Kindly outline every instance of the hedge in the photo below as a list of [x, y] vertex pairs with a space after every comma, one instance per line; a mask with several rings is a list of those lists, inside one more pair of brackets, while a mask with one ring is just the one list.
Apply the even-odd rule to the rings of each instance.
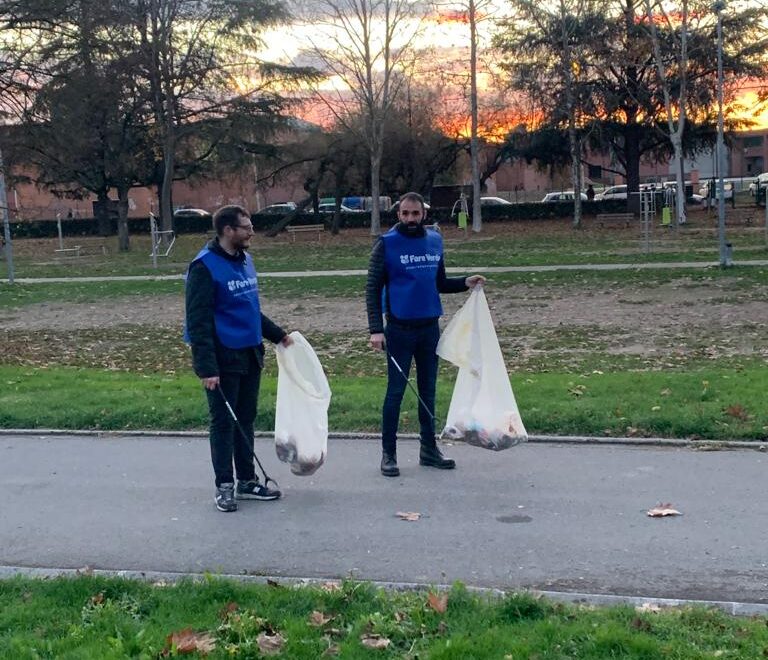
[[[541, 220], [572, 217], [574, 208], [568, 203], [552, 203], [531, 202], [515, 204], [483, 207], [483, 222], [495, 222], [527, 220]], [[56, 237], [58, 233], [56, 219], [13, 222], [9, 225], [14, 238], [35, 238]], [[67, 236], [97, 236], [99, 227], [95, 218], [61, 219], [63, 233]], [[191, 216], [174, 219], [174, 228], [177, 234], [204, 233], [212, 229], [212, 216]], [[601, 213], [624, 212], [626, 208], [626, 200], [606, 200], [602, 201], [582, 202], [582, 211], [585, 216], [592, 216]], [[340, 228], [370, 227], [370, 212], [341, 213]], [[257, 231], [263, 231], [272, 227], [281, 218], [277, 215], [256, 213], [251, 216], [252, 224]], [[128, 230], [131, 235], [148, 234], [150, 230], [149, 217], [128, 219]], [[445, 224], [456, 222], [449, 208], [431, 208], [428, 215], [430, 221]], [[292, 225], [318, 224], [318, 216], [310, 213], [301, 213], [294, 218]], [[390, 226], [396, 223], [396, 217], [392, 211], [381, 213], [382, 226]], [[110, 235], [117, 235], [117, 221], [113, 218], [110, 222]], [[320, 220], [330, 228], [332, 216], [324, 214]]]

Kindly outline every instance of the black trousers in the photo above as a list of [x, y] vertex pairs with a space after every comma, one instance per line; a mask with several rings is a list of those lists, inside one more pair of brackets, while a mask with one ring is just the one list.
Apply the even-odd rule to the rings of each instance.
[[217, 487], [224, 483], [234, 483], [235, 474], [238, 480], [246, 481], [254, 479], [255, 473], [253, 456], [254, 440], [254, 427], [261, 374], [261, 368], [254, 358], [247, 373], [220, 373], [220, 387], [235, 412], [246, 437], [238, 430], [218, 390], [206, 390], [209, 409], [211, 458], [215, 475], [215, 483]]

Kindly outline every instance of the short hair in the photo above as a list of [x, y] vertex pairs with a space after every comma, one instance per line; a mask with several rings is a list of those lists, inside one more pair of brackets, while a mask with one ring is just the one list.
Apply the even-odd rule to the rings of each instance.
[[244, 207], [237, 205], [228, 205], [220, 208], [213, 214], [213, 223], [217, 236], [221, 236], [226, 226], [235, 227], [239, 225], [239, 219], [243, 216], [250, 219], [250, 214]]
[[426, 214], [425, 200], [422, 195], [416, 192], [408, 192], [399, 197], [399, 203], [398, 210], [404, 201], [409, 201], [418, 202], [421, 206], [422, 211], [425, 216]]

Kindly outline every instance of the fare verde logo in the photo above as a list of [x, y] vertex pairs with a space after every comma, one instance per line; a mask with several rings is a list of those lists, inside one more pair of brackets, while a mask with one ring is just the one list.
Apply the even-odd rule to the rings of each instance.
[[230, 280], [227, 283], [228, 290], [232, 292], [248, 288], [252, 288], [256, 287], [257, 281], [257, 277], [249, 277], [249, 278]]
[[439, 254], [430, 254], [420, 255], [408, 254], [406, 255], [400, 255], [400, 260], [402, 265], [430, 263], [435, 263], [439, 262], [440, 258]]

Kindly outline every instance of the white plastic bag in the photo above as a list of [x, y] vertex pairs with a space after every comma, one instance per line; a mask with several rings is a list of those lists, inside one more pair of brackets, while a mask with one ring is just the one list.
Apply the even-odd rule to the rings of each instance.
[[442, 436], [446, 439], [461, 439], [470, 444], [494, 450], [502, 450], [527, 440], [527, 434], [518, 410], [484, 292], [480, 285], [473, 289], [468, 300], [451, 320], [440, 338], [437, 349], [438, 355], [458, 366], [459, 370]]
[[328, 429], [327, 413], [331, 396], [330, 387], [317, 355], [304, 337], [298, 332], [292, 332], [293, 345], [287, 347], [277, 344], [278, 377], [275, 428], [275, 448], [279, 459], [290, 464], [291, 472], [305, 477], [312, 474], [326, 461]]

